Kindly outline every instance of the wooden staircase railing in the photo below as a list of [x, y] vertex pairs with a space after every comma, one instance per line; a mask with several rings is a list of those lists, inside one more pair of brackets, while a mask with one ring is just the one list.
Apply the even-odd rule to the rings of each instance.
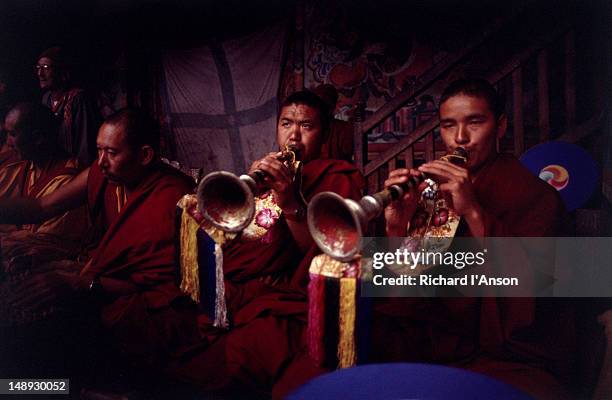
[[[594, 118], [579, 127], [575, 125], [576, 117], [574, 33], [570, 25], [560, 24], [553, 29], [530, 41], [529, 45], [510, 57], [505, 63], [487, 76], [490, 82], [497, 85], [510, 80], [512, 88], [511, 121], [513, 142], [510, 151], [518, 156], [526, 149], [524, 125], [523, 100], [523, 67], [526, 63], [535, 59], [537, 75], [538, 120], [539, 142], [549, 140], [550, 127], [549, 70], [548, 46], [560, 38], [565, 45], [565, 107], [567, 134], [559, 138], [560, 140], [575, 141], [594, 129], [592, 125], [600, 122], [602, 118]], [[410, 167], [414, 165], [414, 152], [416, 143], [423, 142], [425, 149], [421, 152], [424, 159], [428, 161], [436, 157], [436, 153], [444, 150], [436, 148], [435, 134], [439, 124], [436, 116], [427, 120], [365, 165], [364, 158], [367, 142], [366, 135], [390, 117], [394, 118], [398, 110], [433, 86], [438, 78], [452, 71], [500, 27], [496, 25], [484, 35], [460, 52], [437, 66], [422, 78], [418, 85], [389, 102], [364, 122], [357, 125], [356, 136], [356, 162], [362, 169], [368, 183], [366, 190], [370, 193], [380, 190], [388, 172], [402, 165]]]
[[470, 42], [459, 51], [449, 55], [426, 72], [423, 76], [419, 77], [417, 83], [404, 90], [361, 123], [356, 123], [356, 131], [355, 136], [357, 143], [355, 147], [362, 151], [356, 151], [355, 156], [355, 161], [357, 165], [363, 168], [363, 145], [365, 145], [362, 139], [364, 135], [387, 118], [396, 112], [408, 102], [426, 90], [438, 79], [453, 68], [475, 49], [481, 45], [509, 21], [511, 17], [507, 17], [496, 21]]

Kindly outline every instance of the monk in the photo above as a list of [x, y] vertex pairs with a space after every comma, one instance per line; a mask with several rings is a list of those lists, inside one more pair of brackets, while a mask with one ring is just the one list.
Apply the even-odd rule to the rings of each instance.
[[10, 110], [0, 109], [0, 170], [6, 165], [18, 161], [16, 152], [9, 146], [8, 139], [8, 134], [5, 128], [5, 120], [6, 114]]
[[2, 114], [0, 124], [0, 169], [5, 165], [17, 161], [17, 157], [15, 152], [10, 148], [7, 142], [8, 135], [4, 127], [4, 116]]
[[[0, 168], [0, 198], [26, 197], [39, 198], [51, 194], [72, 180], [80, 171], [77, 160], [66, 153], [57, 145], [57, 126], [51, 112], [41, 105], [32, 103], [21, 103], [9, 111], [6, 117], [5, 124], [8, 134], [8, 143], [15, 160]], [[85, 206], [76, 210], [70, 211], [36, 224], [22, 225], [2, 225], [2, 250], [6, 271], [28, 269], [37, 263], [58, 259], [77, 257], [81, 249], [82, 241], [89, 227]]]
[[[573, 315], [571, 309], [564, 307], [560, 299], [505, 298], [392, 298], [379, 301], [374, 307], [372, 361], [415, 361], [447, 364], [488, 374], [526, 391], [538, 398], [568, 398], [569, 365], [573, 350]], [[476, 237], [553, 236], [561, 234], [564, 208], [557, 191], [533, 175], [512, 156], [496, 153], [496, 140], [504, 135], [507, 125], [503, 104], [492, 85], [483, 80], [468, 79], [452, 82], [441, 96], [439, 110], [441, 136], [449, 151], [462, 146], [468, 153], [468, 164], [460, 166], [439, 159], [424, 164], [417, 169], [399, 169], [391, 172], [384, 186], [405, 182], [422, 172], [440, 182], [439, 189], [462, 220], [457, 235]], [[401, 199], [389, 205], [385, 211], [387, 236], [405, 236], [420, 194], [418, 188], [414, 188]]]
[[80, 163], [87, 166], [96, 159], [96, 135], [100, 124], [101, 118], [95, 102], [90, 98], [83, 89], [74, 85], [71, 78], [71, 64], [65, 50], [60, 47], [52, 47], [40, 53], [35, 66], [35, 71], [42, 94], [42, 104], [49, 108], [58, 119], [60, 123], [58, 140], [62, 148], [71, 155], [77, 157]]
[[3, 141], [3, 143], [1, 147], [0, 148], [0, 169], [6, 165], [10, 164], [16, 161], [18, 161], [17, 158], [16, 154], [13, 150], [9, 148], [5, 141]]
[[0, 223], [36, 223], [85, 204], [89, 207], [90, 217], [100, 228], [102, 236], [83, 269], [76, 273], [58, 271], [54, 274], [36, 275], [26, 282], [18, 300], [19, 306], [28, 309], [39, 307], [40, 299], [82, 305], [91, 303], [99, 306], [100, 321], [113, 338], [118, 349], [141, 365], [156, 366], [167, 362], [167, 358], [176, 355], [177, 344], [190, 344], [192, 339], [199, 342], [195, 328], [195, 308], [186, 301], [176, 282], [178, 278], [174, 266], [174, 211], [176, 203], [183, 195], [193, 190], [193, 183], [186, 175], [158, 161], [159, 132], [153, 120], [138, 110], [124, 109], [109, 117], [101, 127], [97, 139], [98, 161], [78, 175], [72, 181], [47, 196], [0, 200]]
[[[240, 236], [223, 249], [223, 265], [230, 327], [227, 332], [214, 328], [206, 318], [200, 317], [200, 328], [208, 345], [188, 362], [177, 366], [175, 373], [182, 379], [208, 389], [226, 389], [238, 394], [248, 393], [281, 397], [313, 376], [323, 372], [305, 354], [305, 331], [307, 315], [307, 299], [308, 267], [317, 250], [307, 228], [304, 202], [296, 189], [297, 181], [289, 167], [279, 160], [280, 152], [273, 152], [252, 164], [250, 171], [265, 171], [264, 192], [256, 200], [257, 207], [254, 221]], [[346, 161], [320, 158], [322, 146], [327, 139], [330, 115], [321, 99], [309, 91], [294, 92], [280, 106], [276, 136], [279, 149], [291, 146], [295, 148], [303, 163], [301, 192], [306, 202], [320, 191], [332, 191], [349, 198], [358, 199], [363, 182], [359, 171]]]
[[[15, 161], [8, 163], [0, 174], [0, 198], [19, 196], [37, 198], [50, 194], [73, 179], [79, 171], [78, 161], [72, 158], [58, 146], [57, 141], [56, 124], [50, 111], [41, 105], [30, 103], [21, 103], [8, 112], [5, 121], [5, 128], [8, 134], [7, 143]], [[46, 222], [41, 226], [36, 227], [38, 231], [60, 234], [67, 234], [71, 231], [75, 232], [74, 220], [56, 218]], [[68, 230], [65, 226], [61, 229], [59, 224], [70, 225]]]

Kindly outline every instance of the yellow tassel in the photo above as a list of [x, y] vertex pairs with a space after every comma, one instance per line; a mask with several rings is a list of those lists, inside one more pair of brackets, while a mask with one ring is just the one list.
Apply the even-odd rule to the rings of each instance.
[[180, 289], [191, 297], [196, 303], [200, 303], [200, 291], [197, 242], [197, 231], [199, 227], [198, 223], [191, 217], [185, 208], [183, 208], [181, 217], [180, 238], [180, 262], [182, 281], [181, 279]]
[[339, 320], [339, 339], [337, 353], [339, 363], [338, 368], [346, 368], [354, 366], [356, 362], [355, 323], [356, 325], [356, 291], [357, 279], [353, 277], [340, 278]]

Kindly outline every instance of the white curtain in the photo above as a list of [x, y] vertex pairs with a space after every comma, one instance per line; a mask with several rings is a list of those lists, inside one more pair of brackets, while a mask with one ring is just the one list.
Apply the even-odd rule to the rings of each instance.
[[286, 26], [283, 24], [269, 27], [248, 36], [221, 42], [210, 41], [205, 47], [166, 51], [162, 57], [165, 82], [165, 102], [170, 118], [170, 127], [175, 138], [178, 159], [185, 167], [203, 167], [206, 173], [217, 170], [226, 170], [239, 174], [245, 172], [253, 160], [260, 158], [268, 152], [276, 150], [276, 116], [278, 103], [276, 98], [281, 77], [283, 46], [285, 42]]

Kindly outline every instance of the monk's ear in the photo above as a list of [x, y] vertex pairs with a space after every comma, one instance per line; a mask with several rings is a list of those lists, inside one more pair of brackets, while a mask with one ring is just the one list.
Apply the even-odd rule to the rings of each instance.
[[153, 161], [155, 152], [154, 152], [153, 148], [149, 145], [145, 145], [141, 147], [140, 156], [141, 154], [141, 165], [146, 166], [150, 164]]
[[501, 114], [497, 121], [497, 139], [500, 139], [504, 137], [507, 129], [507, 117], [505, 114]]

